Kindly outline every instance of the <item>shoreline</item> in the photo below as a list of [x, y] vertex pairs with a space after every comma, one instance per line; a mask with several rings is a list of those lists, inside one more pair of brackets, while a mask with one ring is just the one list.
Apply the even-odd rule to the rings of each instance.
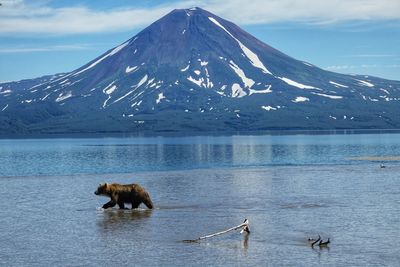
[[368, 134], [393, 134], [400, 133], [400, 129], [326, 129], [322, 130], [306, 129], [286, 129], [284, 130], [249, 131], [226, 131], [204, 132], [200, 131], [188, 132], [161, 132], [152, 132], [148, 131], [142, 132], [113, 132], [71, 133], [44, 133], [20, 134], [16, 133], [4, 134], [0, 134], [0, 140], [27, 139], [76, 139], [83, 138], [87, 139], [94, 138], [141, 138], [164, 137], [203, 137], [208, 136], [216, 137], [239, 136], [270, 136], [313, 135], [345, 135]]

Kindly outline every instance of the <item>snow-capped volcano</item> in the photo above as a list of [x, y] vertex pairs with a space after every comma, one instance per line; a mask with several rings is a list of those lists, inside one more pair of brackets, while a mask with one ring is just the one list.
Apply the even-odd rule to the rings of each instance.
[[216, 131], [247, 131], [277, 129], [327, 129], [350, 128], [400, 128], [400, 82], [365, 76], [352, 76], [325, 71], [311, 64], [294, 59], [263, 43], [234, 24], [200, 8], [174, 10], [155, 22], [132, 38], [72, 72], [17, 82], [0, 84], [0, 133], [107, 132], [158, 131], [191, 131], [195, 130]]

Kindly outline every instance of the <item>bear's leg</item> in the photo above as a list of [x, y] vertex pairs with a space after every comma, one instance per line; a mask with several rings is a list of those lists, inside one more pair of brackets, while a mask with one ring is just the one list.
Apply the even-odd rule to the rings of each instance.
[[139, 207], [140, 203], [141, 202], [135, 201], [133, 201], [132, 204], [132, 209], [135, 209]]
[[124, 202], [118, 202], [118, 205], [120, 209], [126, 209], [124, 205]]
[[112, 207], [114, 207], [117, 203], [111, 200], [112, 201], [110, 201], [105, 204], [104, 204], [102, 208], [105, 209]]

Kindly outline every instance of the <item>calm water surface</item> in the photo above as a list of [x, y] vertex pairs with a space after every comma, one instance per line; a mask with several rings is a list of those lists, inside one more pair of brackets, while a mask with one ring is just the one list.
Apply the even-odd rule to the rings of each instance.
[[[308, 266], [314, 264], [330, 266], [398, 266], [400, 262], [400, 249], [398, 245], [400, 234], [400, 164], [397, 160], [400, 155], [400, 134], [363, 134], [357, 135], [322, 135], [138, 138], [60, 139], [0, 140], [0, 193], [4, 203], [0, 211], [0, 266], [140, 266]], [[109, 200], [94, 195], [97, 184], [103, 182], [140, 183], [149, 191], [157, 208], [152, 211], [145, 210], [123, 211], [116, 209], [103, 211], [97, 208]], [[250, 219], [252, 233], [247, 237], [235, 232], [194, 244], [187, 244], [180, 241], [219, 231], [239, 224], [246, 218]], [[310, 248], [306, 238], [318, 235], [332, 238], [329, 249]], [[380, 161], [361, 160], [361, 157], [391, 157], [391, 161], [385, 161], [386, 168], [380, 168]]]

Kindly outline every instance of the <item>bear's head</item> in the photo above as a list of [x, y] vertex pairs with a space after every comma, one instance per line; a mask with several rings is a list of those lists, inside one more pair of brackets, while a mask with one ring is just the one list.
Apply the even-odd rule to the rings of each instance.
[[96, 195], [106, 195], [108, 191], [108, 184], [106, 183], [102, 183], [104, 184], [99, 184], [98, 188], [97, 189], [94, 193]]

